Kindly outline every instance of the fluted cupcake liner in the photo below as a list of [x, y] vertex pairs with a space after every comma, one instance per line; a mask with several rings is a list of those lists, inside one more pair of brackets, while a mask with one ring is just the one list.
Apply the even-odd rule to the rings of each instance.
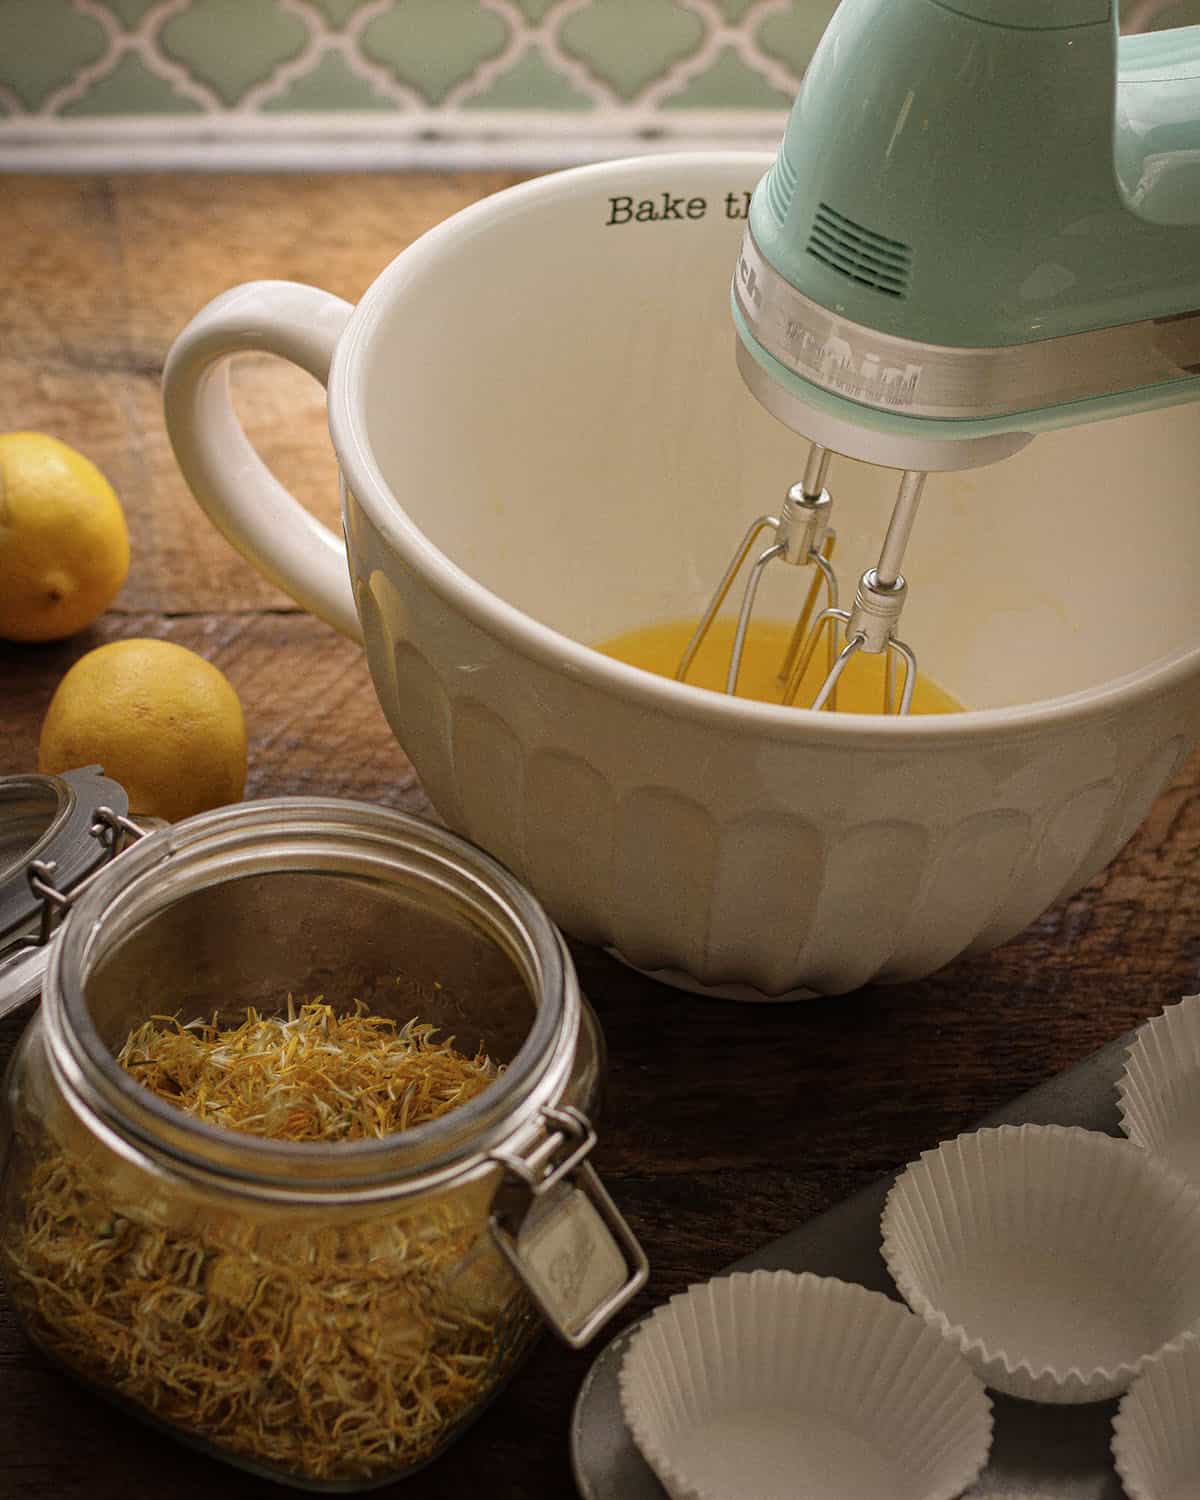
[[1163, 1351], [1148, 1363], [1122, 1400], [1115, 1419], [1112, 1449], [1117, 1470], [1130, 1500], [1177, 1500], [1200, 1494], [1200, 1339], [1191, 1336]]
[[1200, 1187], [1200, 996], [1188, 996], [1142, 1026], [1130, 1051], [1118, 1088], [1122, 1127], [1131, 1141], [1157, 1156], [1165, 1165]]
[[1120, 1395], [1155, 1353], [1200, 1322], [1200, 1195], [1130, 1142], [1074, 1127], [1023, 1125], [975, 1131], [926, 1152], [899, 1176], [886, 1201], [882, 1223], [884, 1260], [907, 1303], [969, 1360], [987, 1386], [1014, 1396], [1045, 1402], [1083, 1403]]
[[952, 1500], [973, 1482], [986, 1462], [991, 1436], [991, 1410], [983, 1388], [962, 1359], [904, 1305], [859, 1286], [806, 1273], [756, 1271], [731, 1275], [690, 1288], [653, 1312], [632, 1339], [620, 1372], [621, 1401], [627, 1426], [673, 1500], [850, 1500]]

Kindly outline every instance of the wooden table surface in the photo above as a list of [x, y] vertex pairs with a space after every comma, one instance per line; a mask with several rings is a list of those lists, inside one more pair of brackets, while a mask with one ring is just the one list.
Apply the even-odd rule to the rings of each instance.
[[[216, 662], [234, 683], [246, 709], [250, 744], [247, 795], [348, 795], [418, 812], [428, 808], [414, 773], [383, 722], [360, 651], [265, 584], [212, 529], [183, 487], [164, 432], [159, 399], [160, 368], [172, 337], [202, 304], [235, 281], [263, 276], [310, 281], [355, 300], [396, 251], [454, 210], [517, 179], [492, 172], [449, 176], [0, 178], [0, 429], [41, 428], [81, 448], [107, 473], [127, 509], [134, 555], [128, 583], [113, 609], [90, 631], [60, 645], [0, 647], [0, 775], [34, 769], [40, 720], [58, 678], [82, 652], [113, 638], [149, 635], [177, 640]], [[1085, 890], [996, 953], [958, 962], [927, 981], [790, 1006], [757, 1009], [691, 998], [629, 972], [599, 952], [576, 946], [575, 958], [610, 1042], [610, 1091], [596, 1163], [645, 1245], [653, 1268], [649, 1288], [613, 1327], [775, 1237], [1196, 988], [1200, 957], [1200, 759], [1193, 758], [1119, 858]], [[199, 1457], [114, 1411], [41, 1363], [0, 1300], [0, 1496], [5, 1500], [121, 1500], [129, 1494], [252, 1497], [289, 1493]], [[394, 1491], [410, 1500], [558, 1500], [573, 1495], [566, 1436], [571, 1405], [591, 1358], [545, 1341], [511, 1387], [453, 1451]], [[337, 523], [336, 481], [318, 386], [282, 363], [246, 357], [234, 378], [246, 427], [279, 475], [321, 519]], [[5, 1054], [21, 1029], [13, 1020], [0, 1027]]]

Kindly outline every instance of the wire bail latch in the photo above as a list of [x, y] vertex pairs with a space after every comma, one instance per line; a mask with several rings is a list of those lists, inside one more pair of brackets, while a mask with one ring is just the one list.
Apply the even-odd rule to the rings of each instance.
[[31, 891], [43, 902], [37, 943], [45, 946], [75, 901], [112, 859], [152, 830], [105, 806], [96, 809], [88, 832], [106, 851], [101, 865], [84, 879], [61, 891], [53, 882], [58, 866], [55, 860], [31, 860], [26, 870]]
[[497, 1150], [490, 1158], [505, 1169], [512, 1193], [499, 1192], [509, 1206], [494, 1211], [489, 1221], [492, 1237], [548, 1322], [572, 1348], [582, 1348], [599, 1328], [646, 1283], [649, 1266], [640, 1245], [587, 1159], [598, 1138], [586, 1115], [576, 1107], [542, 1108], [539, 1137], [518, 1150]]

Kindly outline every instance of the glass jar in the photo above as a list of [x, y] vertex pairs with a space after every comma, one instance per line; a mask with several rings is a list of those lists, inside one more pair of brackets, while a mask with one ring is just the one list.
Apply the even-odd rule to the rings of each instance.
[[[110, 1397], [212, 1454], [271, 1478], [329, 1492], [385, 1484], [430, 1461], [465, 1428], [510, 1376], [545, 1320], [578, 1346], [644, 1283], [645, 1258], [588, 1164], [603, 1041], [560, 937], [534, 899], [490, 857], [439, 828], [382, 808], [337, 800], [283, 799], [224, 808], [149, 834], [91, 876], [77, 896], [49, 891], [52, 909], [67, 912], [54, 937], [39, 1011], [21, 1039], [5, 1082], [0, 1190], [0, 1268], [29, 1335], [48, 1354]], [[480, 1046], [502, 1069], [480, 1094], [437, 1119], [375, 1140], [291, 1142], [210, 1126], [142, 1086], [115, 1059], [127, 1036], [155, 1015], [233, 1023], [319, 996], [339, 1014], [359, 1004], [398, 1023], [428, 1021], [469, 1055]]]

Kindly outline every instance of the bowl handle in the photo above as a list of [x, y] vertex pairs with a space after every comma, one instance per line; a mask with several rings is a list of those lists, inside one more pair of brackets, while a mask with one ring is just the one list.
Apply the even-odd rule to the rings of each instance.
[[226, 538], [264, 575], [304, 607], [353, 639], [362, 643], [343, 540], [311, 516], [269, 471], [245, 435], [230, 397], [227, 360], [241, 352], [269, 352], [295, 363], [327, 386], [334, 351], [353, 309], [348, 302], [314, 287], [282, 281], [260, 281], [237, 286], [214, 299], [195, 316], [174, 341], [164, 366], [163, 395], [166, 426], [180, 469], [199, 503]]

